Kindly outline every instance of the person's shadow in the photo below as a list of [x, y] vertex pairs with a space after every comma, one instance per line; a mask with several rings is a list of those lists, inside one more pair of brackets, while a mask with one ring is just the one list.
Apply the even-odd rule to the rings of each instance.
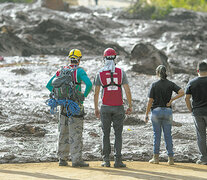
[[[166, 173], [143, 170], [129, 168], [125, 167], [127, 168], [102, 168], [104, 169], [98, 168], [91, 168], [89, 167], [85, 169], [90, 169], [90, 170], [103, 172], [111, 175], [118, 176], [125, 176], [127, 180], [127, 177], [131, 177], [139, 179], [147, 179], [145, 180], [154, 179], [161, 179], [170, 180], [174, 179], [189, 180], [206, 180], [207, 178], [201, 178], [193, 176], [179, 175], [171, 173]], [[202, 171], [206, 172], [206, 170], [197, 168], [186, 168], [185, 166], [179, 165], [174, 165], [173, 167], [179, 168], [190, 169], [197, 171]], [[169, 165], [168, 166], [169, 168]]]
[[14, 176], [14, 180], [15, 178], [16, 180], [15, 176], [16, 177], [15, 175], [19, 175], [33, 177], [31, 178], [46, 179], [44, 180], [48, 179], [65, 180], [79, 180], [77, 179], [66, 178], [54, 175], [47, 174], [43, 173], [39, 173], [35, 172], [35, 173], [20, 171], [8, 170], [0, 169], [0, 173], [11, 174], [13, 174]]

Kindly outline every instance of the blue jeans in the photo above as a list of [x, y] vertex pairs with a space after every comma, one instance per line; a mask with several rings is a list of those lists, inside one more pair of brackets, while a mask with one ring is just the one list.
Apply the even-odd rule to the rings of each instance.
[[154, 154], [159, 154], [160, 148], [161, 134], [163, 129], [164, 135], [165, 143], [168, 154], [168, 156], [173, 157], [173, 147], [171, 131], [172, 125], [172, 110], [171, 108], [159, 107], [154, 109], [153, 109], [151, 114], [151, 118], [153, 129], [154, 135], [153, 150]]
[[206, 136], [207, 120], [207, 116], [194, 116], [194, 121], [196, 129], [197, 135], [197, 142], [199, 150], [201, 155], [200, 160], [204, 162], [207, 162], [207, 153]]

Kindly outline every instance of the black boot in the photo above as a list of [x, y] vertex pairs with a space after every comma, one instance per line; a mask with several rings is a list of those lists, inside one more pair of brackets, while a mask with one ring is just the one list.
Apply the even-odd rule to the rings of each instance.
[[72, 162], [72, 167], [89, 167], [89, 164], [84, 162], [85, 161], [79, 161], [81, 162], [73, 163]]
[[126, 167], [126, 164], [123, 163], [121, 159], [122, 158], [116, 158], [115, 161], [114, 166], [115, 168], [119, 168]]
[[67, 166], [68, 164], [66, 160], [60, 158], [59, 161], [59, 166]]
[[110, 167], [110, 161], [108, 159], [107, 161], [103, 161], [101, 165], [103, 167]]
[[108, 153], [107, 155], [105, 155], [107, 154], [103, 155], [103, 161], [101, 165], [103, 167], [110, 167], [110, 162]]

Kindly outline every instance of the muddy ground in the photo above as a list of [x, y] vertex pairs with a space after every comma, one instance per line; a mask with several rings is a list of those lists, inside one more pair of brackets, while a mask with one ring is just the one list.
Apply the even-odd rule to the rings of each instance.
[[[66, 58], [62, 56], [45, 56], [43, 57], [35, 56], [29, 57], [8, 57], [4, 59], [11, 67], [4, 67], [0, 69], [2, 78], [0, 82], [1, 102], [0, 106], [1, 112], [0, 116], [1, 118], [0, 126], [1, 142], [0, 152], [1, 156], [1, 163], [12, 162], [32, 162], [53, 161], [57, 160], [56, 152], [57, 134], [58, 121], [55, 115], [51, 115], [49, 107], [46, 106], [45, 102], [48, 98], [49, 93], [45, 86], [47, 82], [54, 73], [58, 67], [67, 62]], [[145, 124], [143, 121], [143, 114], [146, 107], [147, 97], [147, 93], [150, 83], [154, 81], [156, 77], [148, 75], [140, 74], [131, 71], [129, 66], [124, 64], [120, 61], [117, 65], [125, 69], [128, 75], [129, 81], [133, 96], [133, 107], [134, 111], [132, 115], [126, 117], [123, 135], [123, 158], [129, 160], [141, 160], [146, 161], [152, 156], [152, 150], [153, 136], [151, 123]], [[175, 158], [178, 161], [183, 161], [187, 162], [196, 160], [197, 156], [196, 138], [191, 115], [186, 112], [183, 99], [177, 102], [174, 108], [174, 119], [175, 123], [173, 127], [173, 131]], [[100, 120], [96, 119], [94, 115], [93, 102], [93, 89], [85, 102], [85, 109], [87, 114], [84, 121], [84, 131], [83, 135], [84, 143], [84, 150], [83, 157], [87, 160], [100, 160], [101, 156], [101, 137]], [[86, 70], [91, 80], [93, 80], [98, 69], [101, 67], [102, 63], [93, 57], [84, 57], [81, 66], [88, 67]], [[162, 144], [161, 153], [161, 158], [166, 159], [166, 154], [164, 144]], [[179, 82], [179, 75], [172, 80]], [[112, 145], [113, 143], [113, 134], [112, 136]], [[179, 83], [183, 86], [185, 84]]]
[[[33, 5], [28, 6], [22, 4], [18, 5], [9, 3], [0, 5], [0, 26], [1, 30], [0, 55], [4, 56], [4, 61], [0, 61], [0, 72], [1, 76], [0, 83], [0, 144], [0, 163], [57, 161], [56, 149], [58, 121], [56, 115], [51, 115], [50, 110], [45, 103], [48, 98], [49, 92], [44, 86], [59, 67], [68, 63], [67, 54], [70, 48], [79, 48], [83, 53], [82, 65], [93, 82], [96, 72], [103, 66], [102, 53], [106, 47], [113, 47], [118, 51], [117, 65], [126, 71], [133, 96], [133, 114], [126, 117], [123, 134], [123, 159], [130, 160], [148, 161], [152, 155], [153, 136], [151, 123], [145, 124], [143, 120], [147, 99], [147, 94], [150, 84], [157, 79], [154, 75], [154, 66], [149, 71], [150, 73], [145, 72], [146, 62], [153, 63], [164, 59], [169, 67], [169, 78], [179, 85], [184, 89], [188, 81], [196, 75], [195, 70], [197, 62], [202, 59], [206, 58], [206, 29], [207, 13], [197, 13], [180, 9], [174, 10], [165, 20], [157, 21], [139, 19], [128, 16], [120, 9], [108, 9], [93, 7], [89, 8], [83, 7], [71, 8], [69, 12], [55, 11]], [[188, 112], [183, 99], [174, 102], [173, 109], [174, 113], [173, 136], [175, 160], [181, 162], [196, 162], [198, 155], [195, 131], [192, 118]], [[87, 114], [84, 121], [84, 130], [83, 134], [84, 144], [83, 159], [88, 160], [101, 160], [101, 137], [100, 120], [95, 119], [93, 105], [93, 89], [85, 102], [85, 109]], [[133, 59], [133, 47], [144, 44], [139, 51], [142, 56]], [[167, 156], [163, 140], [162, 139], [161, 152], [161, 159], [166, 160]], [[148, 48], [153, 46], [152, 52], [149, 56]], [[113, 130], [111, 137], [113, 146]], [[157, 56], [156, 53], [165, 55]]]

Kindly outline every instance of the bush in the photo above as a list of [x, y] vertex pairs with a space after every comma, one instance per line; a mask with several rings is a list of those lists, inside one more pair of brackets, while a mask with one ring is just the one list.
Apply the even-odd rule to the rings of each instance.
[[151, 6], [147, 4], [145, 0], [140, 0], [138, 1], [128, 9], [128, 11], [129, 13], [134, 15], [138, 18], [145, 19], [150, 19], [152, 14], [155, 12], [155, 6]]
[[207, 0], [151, 0], [151, 3], [159, 7], [165, 7], [172, 6], [174, 8], [183, 8], [196, 11], [200, 11], [207, 12]]
[[137, 0], [137, 2], [131, 6], [128, 10], [128, 13], [132, 14], [134, 17], [144, 19], [163, 19], [171, 12], [173, 8], [183, 8], [196, 11], [200, 11], [207, 12], [207, 0], [149, 0], [147, 4], [147, 0]]
[[171, 6], [166, 6], [168, 7], [163, 8], [165, 7], [155, 7], [155, 11], [151, 14], [151, 19], [155, 19], [159, 20], [163, 19], [172, 11], [173, 7]]

